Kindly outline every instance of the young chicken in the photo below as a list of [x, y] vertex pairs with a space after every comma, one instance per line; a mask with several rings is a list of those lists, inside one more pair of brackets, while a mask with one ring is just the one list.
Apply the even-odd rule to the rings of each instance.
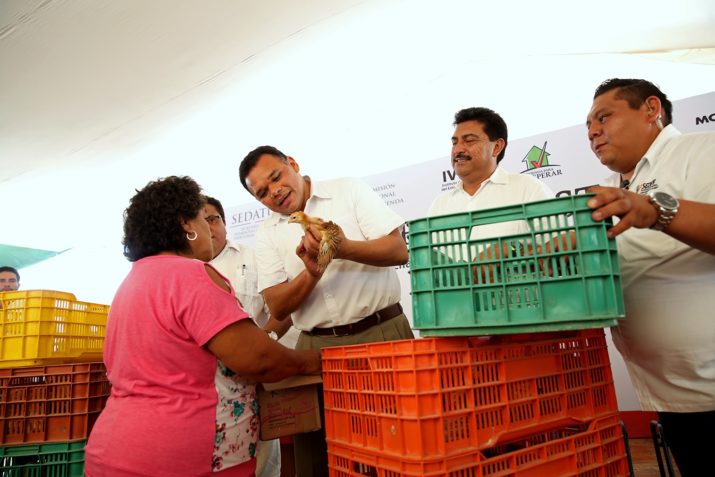
[[317, 260], [320, 271], [324, 271], [327, 266], [333, 258], [342, 239], [340, 235], [340, 227], [331, 221], [325, 221], [319, 218], [310, 216], [301, 211], [297, 211], [290, 215], [288, 221], [290, 223], [299, 223], [302, 227], [304, 231], [311, 225], [317, 226], [320, 230], [321, 236]]

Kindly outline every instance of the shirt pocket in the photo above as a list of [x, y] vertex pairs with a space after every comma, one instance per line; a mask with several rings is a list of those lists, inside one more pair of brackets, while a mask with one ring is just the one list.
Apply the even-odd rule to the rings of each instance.
[[235, 286], [236, 295], [245, 311], [254, 319], [260, 317], [262, 314], [264, 303], [263, 297], [258, 292], [258, 276], [256, 272], [246, 269], [241, 269], [238, 274], [238, 282]]

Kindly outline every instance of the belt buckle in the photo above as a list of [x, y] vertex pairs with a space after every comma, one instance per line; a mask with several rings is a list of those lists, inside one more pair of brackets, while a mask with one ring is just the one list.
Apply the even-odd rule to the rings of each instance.
[[[379, 325], [381, 323], [382, 319], [380, 312], [382, 310], [377, 310], [379, 311], [375, 311], [373, 314], [375, 317], [375, 322], [373, 326]], [[369, 318], [371, 317], [366, 317]]]

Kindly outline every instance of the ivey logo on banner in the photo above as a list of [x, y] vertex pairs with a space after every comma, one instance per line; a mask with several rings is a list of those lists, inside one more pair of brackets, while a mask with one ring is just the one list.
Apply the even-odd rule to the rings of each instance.
[[441, 170], [442, 176], [442, 182], [441, 191], [444, 192], [453, 189], [457, 185], [459, 180], [456, 173], [453, 169], [448, 170]]

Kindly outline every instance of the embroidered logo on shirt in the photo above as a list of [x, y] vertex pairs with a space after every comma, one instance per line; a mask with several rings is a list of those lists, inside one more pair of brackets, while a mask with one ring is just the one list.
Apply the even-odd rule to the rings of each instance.
[[650, 191], [656, 189], [658, 189], [658, 185], [656, 183], [656, 179], [646, 183], [640, 184], [637, 188], [636, 192], [640, 194], [646, 194]]

